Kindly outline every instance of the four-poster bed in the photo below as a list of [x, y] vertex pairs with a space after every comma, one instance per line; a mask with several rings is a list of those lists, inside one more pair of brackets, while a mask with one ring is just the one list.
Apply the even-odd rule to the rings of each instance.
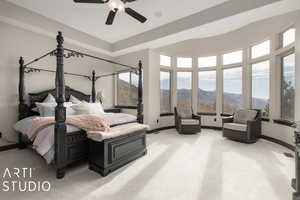
[[[118, 73], [126, 71], [134, 72], [138, 74], [138, 92], [137, 115], [136, 121], [139, 123], [143, 123], [142, 94], [142, 64], [140, 60], [137, 68], [113, 61], [73, 50], [64, 48], [63, 45], [64, 40], [61, 32], [59, 32], [56, 39], [57, 41], [57, 48], [38, 58], [33, 60], [26, 64], [24, 64], [24, 60], [20, 56], [19, 65], [19, 121], [30, 116], [34, 116], [39, 114], [32, 110], [36, 102], [42, 102], [50, 92], [56, 99], [55, 115], [54, 142], [54, 161], [53, 163], [56, 169], [56, 174], [57, 178], [64, 178], [66, 167], [72, 163], [87, 159], [88, 155], [88, 145], [89, 143], [85, 131], [82, 130], [73, 132], [67, 132], [66, 119], [66, 107], [64, 107], [64, 103], [69, 99], [71, 95], [79, 99], [79, 100], [89, 102], [90, 98], [94, 103], [96, 100], [96, 92], [95, 83], [99, 78], [117, 75]], [[124, 154], [124, 150], [131, 153], [114, 162], [110, 159], [110, 166], [106, 165], [97, 169], [101, 174], [105, 175], [110, 171], [125, 164], [131, 160], [146, 153], [145, 136], [145, 131], [135, 131], [131, 140], [131, 136], [125, 136], [114, 138], [101, 142], [90, 142], [94, 147], [103, 145], [107, 147], [112, 146], [116, 143], [123, 148], [115, 149], [111, 147], [111, 151], [105, 152], [105, 154], [113, 154], [114, 158]], [[119, 71], [109, 74], [105, 74], [97, 76], [95, 71], [93, 71], [91, 76], [64, 72], [64, 58], [77, 57], [86, 57], [84, 56], [128, 68], [125, 70]], [[55, 89], [43, 91], [39, 93], [29, 93], [29, 106], [25, 102], [25, 83], [24, 79], [25, 73], [40, 72], [40, 71], [56, 73], [55, 84]], [[92, 82], [92, 86], [91, 95], [85, 94], [77, 90], [71, 88], [65, 85], [65, 75], [76, 76], [86, 78]], [[32, 64], [47, 56], [56, 56], [56, 70], [47, 70], [35, 67], [31, 67]], [[19, 148], [25, 148], [29, 141], [19, 132]], [[132, 142], [132, 140], [137, 141], [138, 137], [140, 140], [138, 152], [135, 146], [136, 142]], [[98, 167], [94, 165], [89, 168], [94, 169]]]

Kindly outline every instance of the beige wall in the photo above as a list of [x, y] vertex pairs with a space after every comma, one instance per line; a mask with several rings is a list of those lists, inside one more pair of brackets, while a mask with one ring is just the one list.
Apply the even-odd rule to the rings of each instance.
[[[26, 63], [33, 59], [38, 57], [51, 50], [56, 48], [56, 43], [55, 39], [37, 34], [32, 32], [9, 25], [4, 23], [0, 23], [0, 75], [0, 130], [5, 138], [9, 140], [16, 140], [16, 135], [12, 127], [17, 119], [18, 91], [18, 60], [20, 56], [24, 57]], [[114, 71], [114, 66], [100, 61], [93, 60], [89, 58], [72, 58], [65, 61], [65, 71], [70, 72], [91, 75], [93, 69], [95, 69], [98, 75], [109, 72]], [[54, 88], [54, 74], [42, 72], [40, 73], [25, 74], [25, 82], [26, 92], [37, 92], [46, 89]], [[106, 98], [105, 101], [105, 107], [112, 107], [114, 98], [113, 77], [99, 79], [96, 85], [97, 91], [102, 90]], [[91, 83], [89, 80], [79, 77], [75, 77], [66, 75], [66, 85], [89, 94], [91, 93]], [[48, 57], [32, 65], [55, 70], [55, 57]], [[65, 43], [65, 47], [81, 51], [108, 58], [108, 57]]]
[[[148, 59], [148, 67], [145, 71], [144, 84], [144, 104], [146, 122], [150, 125], [151, 129], [164, 126], [169, 126], [174, 124], [173, 116], [167, 117], [160, 117], [159, 109], [160, 105], [159, 82], [159, 54], [172, 56], [173, 64], [177, 56], [184, 56], [193, 57], [195, 61], [200, 56], [218, 55], [220, 57], [224, 53], [239, 49], [243, 49], [246, 57], [248, 55], [250, 46], [270, 38], [273, 45], [272, 48], [271, 65], [271, 89], [270, 93], [271, 99], [271, 118], [279, 118], [280, 113], [279, 109], [280, 103], [280, 92], [279, 88], [280, 82], [278, 78], [280, 74], [278, 63], [275, 58], [275, 53], [278, 54], [277, 48], [278, 42], [278, 34], [293, 24], [297, 30], [296, 53], [296, 63], [299, 63], [300, 51], [299, 43], [300, 41], [300, 23], [295, 20], [300, 18], [300, 11], [295, 12], [250, 24], [237, 30], [218, 36], [207, 38], [189, 40], [160, 48], [148, 51], [147, 55]], [[292, 144], [293, 140], [293, 129], [282, 125], [274, 124], [271, 119], [271, 122], [263, 122], [263, 134], [279, 139]], [[243, 67], [243, 94], [245, 98], [243, 103], [245, 107], [250, 107], [250, 72], [248, 64], [244, 62]], [[215, 117], [205, 117], [201, 120], [203, 124], [209, 126], [221, 126], [221, 119], [218, 115], [215, 123]], [[221, 73], [218, 73], [218, 93], [222, 94], [222, 78]], [[296, 92], [297, 90], [296, 101], [300, 98], [300, 80], [296, 81]], [[222, 95], [219, 95], [217, 109], [219, 114], [222, 109]], [[300, 120], [300, 106], [296, 104], [296, 120]], [[124, 55], [121, 60], [136, 60], [130, 55]], [[175, 93], [176, 83], [175, 75], [173, 78], [173, 93]], [[300, 77], [300, 71], [297, 67], [296, 73], [296, 77]], [[176, 99], [176, 94], [174, 94], [173, 99]], [[193, 93], [194, 99], [198, 98]], [[194, 86], [197, 86], [197, 82], [194, 82]], [[142, 53], [138, 51], [136, 54]], [[157, 124], [157, 119], [160, 122]], [[196, 103], [193, 104], [195, 108]]]

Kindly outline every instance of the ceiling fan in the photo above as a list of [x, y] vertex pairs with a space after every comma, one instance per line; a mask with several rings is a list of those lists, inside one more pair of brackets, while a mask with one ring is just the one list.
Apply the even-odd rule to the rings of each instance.
[[142, 23], [143, 23], [147, 21], [147, 18], [143, 16], [134, 10], [128, 7], [124, 7], [126, 3], [130, 3], [135, 1], [137, 0], [74, 0], [75, 3], [93, 3], [104, 4], [108, 4], [109, 8], [111, 9], [109, 13], [106, 21], [106, 25], [112, 25], [117, 12], [120, 11], [124, 11], [129, 15]]

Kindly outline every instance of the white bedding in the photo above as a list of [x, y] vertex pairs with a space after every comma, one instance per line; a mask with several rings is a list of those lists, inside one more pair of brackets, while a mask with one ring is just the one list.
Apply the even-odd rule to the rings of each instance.
[[[45, 158], [48, 164], [52, 162], [54, 154], [52, 151], [54, 150], [53, 145], [54, 147], [54, 125], [51, 125], [41, 130], [36, 137], [33, 142], [33, 148], [41, 155]], [[112, 126], [136, 121], [136, 116], [131, 115], [123, 113], [106, 113], [99, 115], [108, 121], [111, 127]], [[33, 117], [30, 117], [16, 123], [15, 128], [17, 131], [22, 132], [22, 134], [26, 135], [29, 127], [31, 126]], [[76, 127], [69, 125], [67, 125], [67, 132], [75, 132], [80, 130]]]

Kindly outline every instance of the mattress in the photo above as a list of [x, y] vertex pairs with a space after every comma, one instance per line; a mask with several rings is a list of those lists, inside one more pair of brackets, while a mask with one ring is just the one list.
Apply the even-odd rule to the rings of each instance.
[[[54, 125], [51, 125], [41, 130], [34, 139], [32, 147], [36, 150], [36, 152], [43, 156], [46, 161], [48, 164], [52, 162], [54, 158]], [[106, 113], [99, 115], [108, 121], [111, 127], [120, 125], [133, 122], [136, 122], [136, 116], [128, 114], [122, 113]], [[14, 127], [16, 131], [20, 132], [25, 136], [27, 136], [28, 131], [32, 125], [32, 121], [35, 117], [29, 117], [24, 119], [17, 122]], [[69, 125], [67, 125], [67, 133], [75, 132], [80, 130], [79, 128]]]

